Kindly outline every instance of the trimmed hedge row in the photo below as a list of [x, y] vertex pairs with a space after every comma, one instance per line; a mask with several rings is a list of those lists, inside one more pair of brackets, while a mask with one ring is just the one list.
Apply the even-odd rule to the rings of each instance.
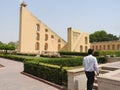
[[29, 61], [25, 61], [24, 64], [24, 72], [26, 72], [33, 75], [46, 80], [53, 82], [53, 83], [66, 86], [67, 84], [67, 73], [66, 69], [63, 68], [59, 66], [46, 64], [40, 63], [36, 63]]
[[102, 64], [103, 63], [107, 63], [107, 58], [104, 56], [100, 56], [102, 57], [97, 57], [98, 63]]
[[[61, 65], [65, 67], [71, 67], [78, 66], [82, 65], [83, 59], [82, 57], [76, 57], [72, 58], [74, 57], [70, 58], [38, 58], [34, 57], [22, 56], [15, 55], [5, 54], [0, 54], [0, 58], [1, 57], [14, 60], [23, 62], [25, 59], [25, 61], [28, 60], [33, 60], [35, 62], [39, 62], [43, 63], [56, 65], [61, 66]], [[98, 63], [106, 63], [107, 61], [106, 57], [102, 56], [103, 57], [97, 57]]]
[[[88, 55], [87, 52], [70, 52], [60, 51], [60, 53], [59, 51], [60, 55], [71, 55], [80, 56], [84, 56]], [[95, 51], [94, 56], [99, 56], [99, 52]]]
[[50, 64], [57, 65], [61, 66], [61, 65], [65, 67], [71, 67], [78, 66], [82, 65], [83, 58], [81, 57], [77, 57], [75, 58], [51, 58], [43, 59], [39, 59], [39, 62]]
[[[24, 72], [26, 72], [33, 75], [44, 79], [52, 82], [57, 84], [66, 86], [67, 84], [67, 70], [71, 68], [69, 65], [71, 64], [72, 67], [72, 65], [74, 66], [78, 66], [82, 65], [82, 57], [80, 61], [80, 58], [74, 58], [74, 60], [72, 59], [68, 60], [70, 59], [65, 60], [67, 59], [60, 59], [58, 60], [53, 58], [51, 59], [40, 60], [38, 59], [30, 60], [26, 60], [24, 63]], [[105, 63], [106, 61], [105, 57], [97, 57], [98, 63]], [[65, 68], [64, 66], [69, 66]], [[65, 63], [67, 64], [64, 64]]]
[[108, 56], [106, 55], [114, 56], [114, 55], [118, 57], [120, 57], [120, 51], [118, 50], [101, 50], [103, 51], [98, 51], [99, 55], [102, 56]]
[[[120, 51], [118, 50], [97, 50], [99, 51], [95, 51], [94, 56], [108, 56], [106, 55], [115, 56], [113, 55], [120, 57]], [[78, 56], [86, 56], [87, 54], [88, 53], [80, 52], [66, 52], [62, 51], [58, 53], [60, 53], [60, 55], [72, 55], [75, 56], [73, 55]]]
[[25, 59], [25, 57], [15, 55], [5, 54], [0, 54], [0, 57], [13, 60], [23, 62]]

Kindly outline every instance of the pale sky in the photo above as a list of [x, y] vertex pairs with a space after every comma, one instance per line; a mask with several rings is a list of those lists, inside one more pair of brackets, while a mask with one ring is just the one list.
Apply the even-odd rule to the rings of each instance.
[[[65, 40], [67, 40], [67, 29], [68, 27], [72, 27], [74, 29], [78, 29], [83, 32], [87, 32], [90, 34], [96, 31], [100, 30], [104, 30], [108, 33], [110, 33], [118, 36], [120, 35], [119, 31], [120, 33], [120, 0], [24, 0], [27, 4], [27, 9], [40, 20], [48, 26], [55, 32]], [[14, 42], [18, 41], [19, 35], [19, 11], [20, 5], [23, 0], [1, 0], [0, 5], [0, 41], [7, 43], [11, 41], [15, 41]]]

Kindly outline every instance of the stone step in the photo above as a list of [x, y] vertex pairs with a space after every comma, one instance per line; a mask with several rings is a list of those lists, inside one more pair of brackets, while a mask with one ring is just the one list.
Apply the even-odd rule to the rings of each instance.
[[97, 78], [95, 78], [94, 83], [98, 83]]
[[105, 67], [100, 68], [103, 70], [107, 70], [112, 71], [117, 70], [117, 68], [107, 67], [103, 66]]
[[98, 90], [98, 84], [94, 83], [93, 88], [93, 90]]
[[110, 70], [101, 69], [99, 72], [101, 74], [108, 73]]

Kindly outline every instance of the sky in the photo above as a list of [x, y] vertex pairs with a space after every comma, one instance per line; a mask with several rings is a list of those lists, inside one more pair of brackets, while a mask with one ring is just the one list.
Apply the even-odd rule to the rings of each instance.
[[[104, 30], [108, 33], [110, 33], [118, 36], [120, 35], [119, 30], [120, 32], [120, 0], [24, 0], [25, 3], [26, 1], [27, 6], [26, 8], [35, 16], [49, 27], [60, 36], [65, 40], [67, 41], [67, 28], [69, 27], [73, 27], [71, 28], [79, 30], [83, 32], [87, 32], [90, 34], [95, 32], [96, 31], [100, 30]], [[22, 0], [1, 0], [0, 5], [0, 41], [4, 42], [2, 43], [7, 43], [13, 41], [13, 42], [17, 42], [19, 39], [19, 20], [20, 8], [20, 4], [24, 1]]]

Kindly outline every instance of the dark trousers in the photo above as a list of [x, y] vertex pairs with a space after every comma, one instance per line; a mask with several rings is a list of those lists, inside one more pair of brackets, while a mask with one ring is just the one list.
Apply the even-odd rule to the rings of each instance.
[[92, 90], [94, 81], [95, 73], [94, 71], [92, 72], [85, 71], [85, 72], [87, 79], [87, 90]]

